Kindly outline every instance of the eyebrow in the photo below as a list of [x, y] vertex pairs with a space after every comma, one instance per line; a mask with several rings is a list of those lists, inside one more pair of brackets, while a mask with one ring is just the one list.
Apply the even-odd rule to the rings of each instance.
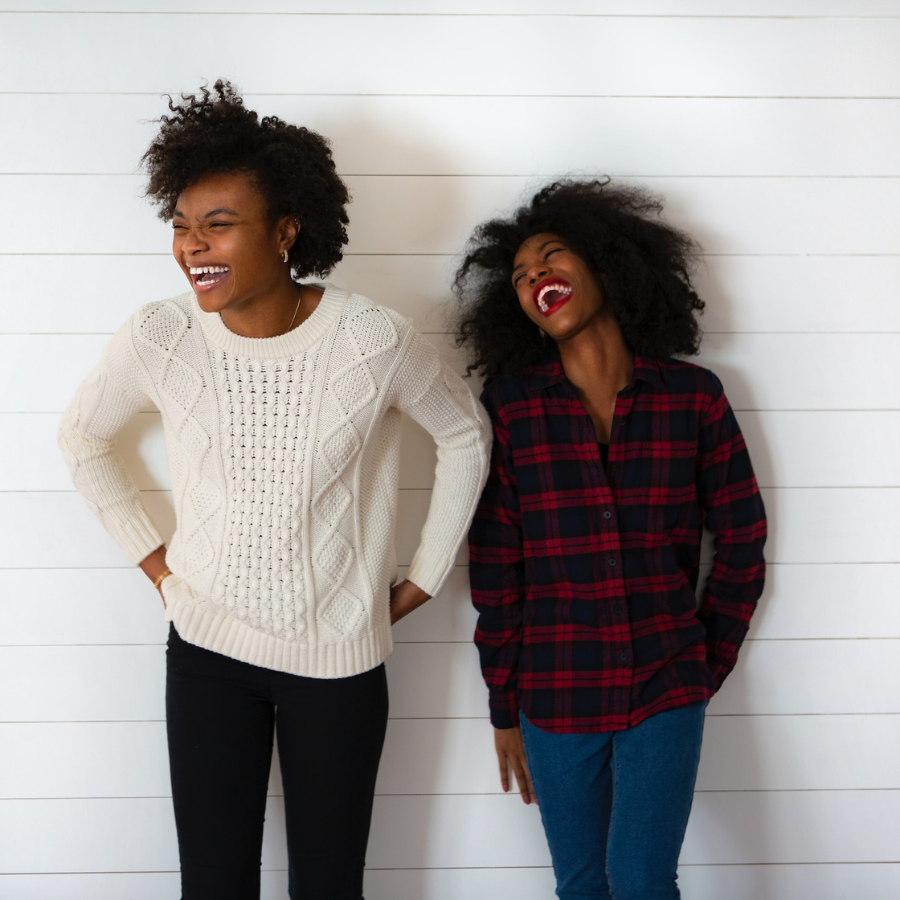
[[[537, 249], [538, 254], [542, 251], [550, 244], [558, 242], [559, 243], [563, 242], [559, 239], [554, 238], [542, 243]], [[514, 274], [516, 271], [524, 266], [524, 263], [520, 263], [514, 267], [512, 271]]]
[[[240, 213], [230, 208], [224, 207], [220, 207], [207, 212], [202, 218], [210, 218], [216, 215], [225, 214], [238, 216]], [[185, 218], [183, 212], [176, 208], [173, 213], [173, 217], [176, 216]]]

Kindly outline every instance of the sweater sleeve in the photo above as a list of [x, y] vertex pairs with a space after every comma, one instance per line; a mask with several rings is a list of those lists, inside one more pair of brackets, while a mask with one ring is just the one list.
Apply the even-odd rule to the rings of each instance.
[[433, 437], [437, 446], [437, 460], [434, 487], [427, 517], [407, 578], [431, 596], [437, 593], [453, 568], [457, 551], [467, 532], [487, 475], [490, 444], [490, 428], [483, 410], [461, 378], [445, 363], [440, 360], [437, 348], [414, 331], [395, 378], [397, 397], [396, 406], [425, 428]]
[[140, 386], [139, 365], [131, 344], [131, 323], [130, 319], [113, 337], [105, 349], [100, 363], [82, 384], [63, 415], [58, 432], [58, 441], [76, 487], [109, 534], [115, 539], [131, 562], [137, 564], [164, 542], [141, 502], [138, 490], [116, 448], [116, 435], [139, 410], [152, 402]]

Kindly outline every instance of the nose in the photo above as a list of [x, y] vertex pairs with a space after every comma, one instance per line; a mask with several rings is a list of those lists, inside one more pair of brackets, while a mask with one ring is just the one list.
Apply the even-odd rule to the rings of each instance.
[[549, 267], [544, 263], [533, 265], [528, 271], [528, 278], [530, 285], [534, 285], [539, 280], [547, 275], [549, 271]]
[[208, 249], [208, 243], [205, 238], [202, 228], [190, 227], [182, 239], [182, 251], [186, 254], [194, 254]]

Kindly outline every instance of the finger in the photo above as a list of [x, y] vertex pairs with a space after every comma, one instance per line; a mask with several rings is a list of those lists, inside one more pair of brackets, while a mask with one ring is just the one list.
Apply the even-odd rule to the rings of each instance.
[[538, 803], [537, 795], [532, 782], [529, 770], [526, 765], [524, 774], [527, 792], [529, 796], [530, 800], [525, 802], [532, 802], [536, 804]]
[[512, 759], [513, 767], [518, 787], [524, 803], [529, 804], [532, 802], [533, 792], [530, 776], [524, 756], [515, 755]]
[[509, 792], [510, 783], [508, 760], [508, 756], [498, 748], [497, 751], [501, 784], [504, 792]]

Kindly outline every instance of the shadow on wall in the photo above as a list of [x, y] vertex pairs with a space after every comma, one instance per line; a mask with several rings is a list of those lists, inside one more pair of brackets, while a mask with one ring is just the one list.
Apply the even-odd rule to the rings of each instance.
[[[719, 760], [707, 763], [719, 776], [707, 780], [709, 787], [696, 793], [684, 860], [692, 877], [702, 870], [705, 883], [702, 895], [727, 896], [734, 888], [730, 865], [708, 865], [695, 869], [694, 863], [754, 864], [769, 861], [779, 855], [766, 849], [766, 835], [777, 833], [765, 816], [766, 804], [751, 804], [757, 813], [752, 822], [740, 821], [734, 813], [744, 807], [731, 804], [722, 791], [757, 791], [765, 787], [759, 745], [755, 738], [756, 730], [752, 726], [742, 730], [738, 756], [727, 760], [727, 767]], [[747, 635], [751, 640], [743, 645], [736, 668], [726, 681], [727, 697], [713, 697], [708, 708], [707, 719], [723, 714], [718, 710], [727, 709], [727, 714], [750, 716], [767, 711], [754, 708], [754, 692], [741, 671], [754, 650], [753, 636], [765, 611], [769, 589], [767, 585]], [[726, 355], [732, 340], [729, 331], [733, 322], [729, 286], [720, 282], [715, 270], [707, 267], [703, 273], [706, 290], [703, 297], [707, 304], [716, 306], [716, 320], [725, 333], [719, 336], [720, 347], [716, 356]], [[748, 408], [755, 409], [752, 375], [717, 361], [714, 370], [724, 385], [726, 396], [749, 397]], [[763, 439], [748, 447], [756, 473], [773, 471], [771, 452]], [[752, 896], [770, 896], [767, 866], [755, 866], [756, 890]], [[777, 492], [767, 490], [765, 498], [767, 516], [770, 523], [777, 518]], [[712, 749], [711, 742], [704, 745], [697, 784], [704, 782], [704, 758]], [[704, 560], [712, 562], [711, 534], [705, 533]], [[776, 549], [770, 538], [766, 546], [766, 559], [777, 557]], [[689, 212], [682, 208], [678, 216], [690, 232]], [[740, 425], [741, 414], [739, 410], [736, 414]]]

